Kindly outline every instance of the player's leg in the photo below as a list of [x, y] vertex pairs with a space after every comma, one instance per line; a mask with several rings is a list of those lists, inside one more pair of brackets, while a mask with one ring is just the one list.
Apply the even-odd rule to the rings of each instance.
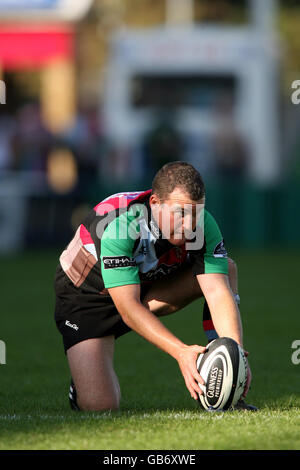
[[[144, 305], [158, 316], [162, 316], [170, 314], [179, 310], [195, 300], [203, 296], [203, 294], [197, 280], [193, 274], [191, 268], [187, 266], [167, 278], [154, 282], [149, 290], [142, 299]], [[208, 341], [218, 337], [213, 324], [206, 300], [203, 307], [203, 325]], [[228, 273], [230, 288], [238, 301], [238, 270], [235, 262], [229, 258], [228, 261]]]
[[107, 336], [102, 338], [93, 338], [82, 341], [76, 344], [67, 350], [67, 356], [74, 385], [73, 394], [76, 390], [76, 404], [80, 410], [89, 411], [93, 411], [114, 410], [118, 409], [120, 400], [120, 389], [118, 380], [113, 366], [115, 336]]
[[[88, 339], [75, 344], [66, 351], [73, 383], [70, 389], [71, 398], [70, 402], [73, 409], [98, 411], [118, 409], [120, 401], [120, 387], [113, 367], [115, 337], [110, 335], [105, 337]], [[152, 312], [159, 316], [168, 314], [180, 309], [203, 294], [189, 267], [167, 278], [153, 283], [142, 301]], [[116, 331], [123, 333], [129, 330], [120, 319], [120, 324]]]
[[185, 267], [172, 274], [172, 275], [153, 282], [146, 294], [142, 298], [142, 303], [154, 313], [158, 316], [168, 315], [181, 309], [195, 300], [203, 296], [201, 289], [197, 280], [193, 274], [190, 266], [185, 266]]

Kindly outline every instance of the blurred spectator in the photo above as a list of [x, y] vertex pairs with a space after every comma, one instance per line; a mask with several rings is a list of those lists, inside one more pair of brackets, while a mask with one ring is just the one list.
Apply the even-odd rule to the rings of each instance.
[[226, 179], [240, 179], [246, 177], [248, 164], [248, 150], [245, 141], [237, 129], [234, 120], [232, 97], [226, 94], [219, 101], [215, 112], [218, 125], [213, 144], [216, 169], [216, 175], [221, 178]]
[[45, 171], [46, 169], [47, 156], [51, 140], [50, 134], [46, 129], [42, 122], [40, 110], [38, 103], [29, 103], [20, 108], [16, 114], [16, 127], [12, 142], [14, 158], [12, 169], [19, 170], [26, 170]]
[[166, 163], [183, 159], [183, 141], [180, 135], [172, 121], [168, 116], [162, 116], [157, 119], [155, 124], [145, 136], [142, 146], [146, 174], [150, 173], [154, 176], [158, 170], [160, 168]]
[[246, 148], [243, 140], [239, 134], [235, 131], [233, 127], [228, 126], [227, 129], [223, 128], [222, 132], [217, 134], [215, 142], [216, 174], [224, 178], [245, 178], [247, 171], [247, 163]]
[[[22, 171], [40, 171], [46, 174], [48, 166], [47, 165], [50, 153], [61, 148], [70, 151], [75, 159], [79, 178], [77, 190], [83, 194], [88, 191], [92, 184], [98, 181], [101, 165], [100, 161], [108, 151], [107, 145], [102, 130], [98, 107], [80, 109], [74, 119], [72, 126], [59, 135], [55, 135], [48, 131], [42, 120], [39, 102], [31, 102], [19, 107], [15, 113], [1, 113], [0, 118], [0, 172], [9, 170], [17, 172]], [[113, 160], [109, 163], [113, 164]]]
[[214, 149], [212, 140], [211, 133], [200, 130], [192, 132], [185, 133], [186, 151], [186, 157], [187, 161], [193, 165], [201, 174], [207, 181], [214, 178], [215, 174], [215, 164], [213, 156]]
[[15, 121], [10, 115], [5, 113], [0, 116], [0, 172], [11, 169], [13, 160], [13, 156], [12, 141], [15, 130]]
[[103, 154], [105, 150], [105, 139], [103, 135], [99, 113], [99, 108], [80, 108], [76, 117], [75, 117], [73, 125], [60, 136], [66, 146], [70, 148], [76, 159], [79, 171], [80, 185], [83, 191], [85, 187], [88, 188], [90, 184], [98, 177], [98, 172], [100, 164], [100, 160], [103, 158]]

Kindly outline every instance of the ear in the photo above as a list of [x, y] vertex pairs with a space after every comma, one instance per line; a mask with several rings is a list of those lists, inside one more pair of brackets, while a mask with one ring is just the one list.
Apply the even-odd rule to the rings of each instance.
[[160, 200], [158, 196], [154, 193], [152, 193], [149, 199], [150, 204], [151, 206], [154, 205], [160, 204]]

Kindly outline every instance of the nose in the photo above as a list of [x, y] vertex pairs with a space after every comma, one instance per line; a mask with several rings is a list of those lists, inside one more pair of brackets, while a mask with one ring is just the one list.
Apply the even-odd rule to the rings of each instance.
[[189, 233], [193, 231], [194, 227], [194, 217], [193, 219], [192, 215], [185, 215], [182, 222], [182, 226], [184, 233]]

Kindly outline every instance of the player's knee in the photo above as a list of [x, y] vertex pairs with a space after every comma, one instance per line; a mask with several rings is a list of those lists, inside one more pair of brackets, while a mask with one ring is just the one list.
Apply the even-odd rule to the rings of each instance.
[[156, 316], [165, 316], [173, 313], [177, 311], [178, 307], [174, 305], [168, 304], [162, 304], [164, 305], [160, 305], [157, 307], [153, 308], [153, 311], [150, 307], [150, 309]]
[[78, 405], [81, 411], [115, 411], [119, 409], [119, 398], [116, 396], [104, 397], [90, 396], [82, 397], [78, 396]]
[[[71, 408], [76, 409], [80, 411], [99, 411], [118, 410], [120, 402], [121, 394], [119, 383], [116, 381], [115, 385], [108, 390], [98, 390], [96, 389], [87, 391], [83, 389], [76, 390], [74, 384], [71, 384], [70, 393], [69, 396], [70, 400]], [[72, 387], [72, 394], [71, 392]]]

